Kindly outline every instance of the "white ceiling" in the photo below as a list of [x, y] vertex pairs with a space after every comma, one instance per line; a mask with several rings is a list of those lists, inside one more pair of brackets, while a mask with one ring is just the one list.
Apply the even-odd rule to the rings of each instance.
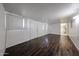
[[24, 16], [28, 18], [32, 18], [32, 19], [40, 21], [45, 21], [43, 22], [48, 21], [48, 23], [57, 23], [61, 21], [59, 19], [66, 16], [70, 16], [70, 15], [75, 13], [78, 9], [78, 4], [66, 3], [5, 3], [3, 4], [4, 6], [6, 11], [19, 15]]

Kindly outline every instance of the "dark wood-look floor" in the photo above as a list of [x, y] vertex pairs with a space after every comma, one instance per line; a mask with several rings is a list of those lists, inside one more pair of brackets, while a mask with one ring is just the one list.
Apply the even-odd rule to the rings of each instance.
[[22, 43], [8, 48], [6, 49], [5, 53], [9, 53], [4, 55], [7, 56], [78, 56], [79, 54], [78, 50], [76, 48], [69, 37], [67, 36], [61, 36], [65, 38], [60, 39], [62, 38], [61, 37], [60, 35], [50, 34], [46, 35], [44, 35], [44, 36], [33, 39], [27, 42]]

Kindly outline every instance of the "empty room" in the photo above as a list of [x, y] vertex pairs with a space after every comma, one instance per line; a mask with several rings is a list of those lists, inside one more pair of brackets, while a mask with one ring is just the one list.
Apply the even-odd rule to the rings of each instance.
[[79, 56], [79, 4], [77, 3], [0, 3], [0, 56]]

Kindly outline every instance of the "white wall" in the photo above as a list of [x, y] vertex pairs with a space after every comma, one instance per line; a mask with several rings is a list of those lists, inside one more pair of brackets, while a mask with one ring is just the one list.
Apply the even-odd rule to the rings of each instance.
[[60, 23], [56, 23], [56, 24], [49, 25], [48, 28], [48, 32], [51, 34], [56, 34], [60, 35]]
[[70, 21], [69, 28], [69, 35], [74, 44], [79, 51], [79, 20], [78, 18], [78, 22], [75, 18], [72, 23], [72, 25]]
[[5, 18], [4, 7], [3, 8], [2, 4], [0, 4], [0, 55], [3, 55], [5, 48]]
[[11, 14], [8, 13], [7, 16], [7, 41], [6, 48], [20, 43], [27, 41], [34, 38], [42, 36], [48, 34], [59, 34], [60, 36], [60, 24], [58, 23], [50, 25], [49, 25], [46, 23], [41, 22], [26, 18], [22, 18], [22, 17]]
[[20, 17], [13, 15], [9, 15], [8, 13], [7, 18], [7, 42], [6, 47], [8, 47], [21, 43], [29, 40], [43, 35], [47, 34], [47, 30], [48, 24], [36, 21], [32, 20], [33, 19], [28, 19]]

